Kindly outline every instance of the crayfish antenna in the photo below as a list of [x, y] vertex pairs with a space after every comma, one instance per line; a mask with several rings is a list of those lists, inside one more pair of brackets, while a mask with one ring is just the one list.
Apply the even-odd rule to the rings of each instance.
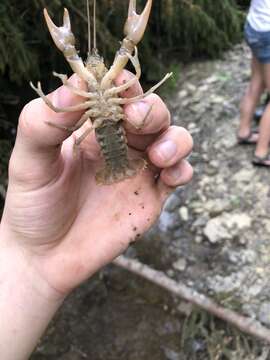
[[91, 50], [91, 24], [90, 13], [90, 9], [89, 0], [87, 0], [87, 11], [88, 27], [88, 55], [90, 54]]
[[96, 53], [97, 50], [97, 38], [96, 33], [97, 35], [96, 30], [96, 0], [94, 0], [93, 16], [94, 22], [94, 41], [93, 48]]
[[93, 48], [92, 48], [91, 29], [90, 7], [89, 1], [90, 0], [87, 0], [87, 10], [88, 28], [88, 55], [91, 55], [93, 52], [94, 54], [98, 53], [97, 48], [97, 41], [96, 22], [96, 0], [93, 0]]

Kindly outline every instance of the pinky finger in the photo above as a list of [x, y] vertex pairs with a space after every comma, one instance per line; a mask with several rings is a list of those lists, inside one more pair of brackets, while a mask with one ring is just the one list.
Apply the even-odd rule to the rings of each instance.
[[165, 200], [168, 195], [178, 186], [182, 186], [185, 185], [191, 181], [193, 176], [193, 169], [189, 162], [187, 160], [183, 160], [178, 163], [172, 167], [164, 169], [162, 171], [159, 179], [158, 186], [161, 197]]

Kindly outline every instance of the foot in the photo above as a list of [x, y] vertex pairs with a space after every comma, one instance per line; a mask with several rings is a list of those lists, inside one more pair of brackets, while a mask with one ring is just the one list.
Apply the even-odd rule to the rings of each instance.
[[245, 145], [256, 144], [258, 140], [259, 136], [258, 130], [256, 129], [252, 129], [249, 133], [248, 135], [243, 137], [238, 135], [237, 137], [237, 141], [239, 145]]
[[267, 154], [267, 155], [263, 157], [258, 157], [260, 156], [254, 155], [252, 162], [254, 164], [252, 165], [265, 167], [270, 167], [270, 154]]

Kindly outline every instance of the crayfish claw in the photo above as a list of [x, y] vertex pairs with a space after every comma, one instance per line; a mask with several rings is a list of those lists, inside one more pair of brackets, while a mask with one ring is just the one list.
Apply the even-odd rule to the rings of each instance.
[[60, 51], [64, 52], [65, 51], [70, 47], [74, 47], [75, 43], [75, 39], [73, 34], [71, 30], [71, 24], [69, 14], [67, 9], [64, 10], [63, 22], [63, 26], [57, 27], [52, 20], [48, 13], [47, 9], [44, 9], [44, 16], [50, 33], [54, 41], [54, 42]]
[[125, 35], [129, 38], [128, 39], [132, 40], [135, 45], [139, 43], [141, 40], [144, 34], [149, 18], [151, 10], [152, 4], [152, 0], [147, 0], [147, 2], [143, 11], [139, 16], [136, 11], [136, 0], [130, 0], [128, 14], [128, 18], [125, 25], [124, 30]]
[[71, 23], [69, 13], [65, 7], [63, 18], [63, 26], [58, 27], [54, 23], [48, 13], [47, 9], [44, 9], [44, 16], [50, 33], [54, 42], [57, 47], [64, 55], [69, 64], [73, 71], [75, 73], [82, 79], [86, 81], [90, 84], [95, 84], [96, 80], [94, 76], [86, 69], [82, 60], [79, 56], [75, 47], [75, 38], [71, 30]]

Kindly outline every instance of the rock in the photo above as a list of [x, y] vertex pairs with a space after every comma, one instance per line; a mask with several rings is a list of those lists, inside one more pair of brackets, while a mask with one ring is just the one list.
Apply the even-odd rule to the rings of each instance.
[[240, 234], [242, 230], [250, 228], [252, 221], [251, 217], [245, 213], [234, 214], [226, 213], [222, 214], [222, 215], [209, 220], [204, 230], [204, 234], [208, 239], [212, 243], [217, 243], [221, 242], [225, 240], [233, 239], [235, 236]]
[[197, 128], [197, 124], [192, 122], [193, 123], [189, 123], [188, 125], [188, 129], [189, 131]]
[[210, 161], [209, 165], [213, 168], [219, 169], [221, 165], [220, 166], [220, 162], [216, 160], [211, 160], [213, 161]]
[[235, 228], [241, 230], [245, 229], [250, 228], [252, 222], [252, 218], [247, 214], [245, 213], [241, 213], [235, 214], [225, 213], [223, 216], [226, 226], [231, 229]]
[[187, 83], [186, 82], [185, 87], [190, 93], [194, 93], [197, 89], [197, 86], [196, 86], [191, 83]]
[[193, 310], [193, 305], [190, 303], [182, 301], [177, 307], [177, 310], [182, 314], [187, 315], [185, 316], [190, 316]]
[[221, 293], [223, 294], [235, 292], [241, 287], [245, 278], [245, 274], [243, 273], [239, 273], [235, 272], [228, 276], [215, 275], [217, 276], [207, 278], [207, 282], [208, 288], [214, 292], [215, 293]]
[[201, 244], [203, 241], [203, 237], [201, 235], [197, 235], [195, 238], [195, 243], [197, 244]]
[[205, 79], [204, 82], [208, 84], [212, 84], [217, 82], [219, 81], [219, 77], [218, 76], [214, 74], [214, 75], [211, 76]]
[[180, 99], [184, 98], [188, 96], [188, 91], [184, 89], [182, 90], [178, 93], [179, 100]]
[[181, 199], [174, 193], [173, 194], [169, 196], [169, 197], [165, 203], [164, 208], [165, 211], [169, 212], [173, 212], [177, 208], [179, 207], [181, 203]]
[[214, 94], [210, 96], [210, 102], [214, 104], [222, 104], [226, 101], [224, 97], [215, 95], [216, 94]]
[[[203, 85], [199, 86], [198, 91], [201, 93], [203, 93], [209, 90], [209, 85], [205, 83]], [[199, 95], [202, 96], [202, 94]]]
[[189, 213], [188, 208], [183, 206], [183, 208], [182, 206], [179, 210], [179, 214], [181, 219], [186, 222], [187, 221], [189, 220]]
[[237, 182], [238, 183], [249, 183], [250, 181], [254, 181], [254, 176], [255, 178], [256, 173], [254, 169], [255, 168], [244, 168], [237, 172], [232, 176], [232, 180]]
[[207, 223], [209, 221], [209, 217], [207, 215], [203, 215], [203, 216], [198, 217], [194, 223], [192, 224], [192, 228], [196, 229], [197, 228], [204, 227]]
[[208, 200], [204, 205], [205, 210], [208, 212], [211, 217], [216, 216], [226, 211], [230, 210], [230, 201], [226, 199], [220, 199], [216, 200], [216, 199], [214, 200]]
[[270, 326], [270, 303], [266, 302], [268, 303], [263, 303], [260, 308], [259, 313], [259, 318], [260, 322], [268, 326]]
[[179, 259], [175, 262], [173, 264], [173, 268], [181, 272], [185, 270], [187, 265], [187, 262], [185, 258], [181, 258]]
[[173, 225], [174, 227], [175, 222], [174, 218], [171, 213], [166, 211], [162, 211], [162, 212], [159, 219], [159, 226], [160, 230], [165, 232], [171, 228]]
[[168, 348], [164, 348], [165, 358], [167, 360], [181, 360], [181, 354], [176, 352], [175, 351]]
[[222, 222], [219, 218], [214, 218], [208, 222], [204, 230], [204, 234], [211, 243], [215, 244], [227, 239], [231, 239], [232, 237], [231, 235]]
[[230, 262], [234, 264], [238, 264], [240, 266], [242, 265], [251, 264], [255, 262], [257, 257], [256, 252], [252, 250], [248, 249], [247, 250], [237, 251], [230, 250], [228, 253], [228, 258]]
[[219, 170], [216, 168], [214, 168], [210, 166], [206, 168], [205, 171], [207, 175], [215, 175], [217, 174]]
[[230, 149], [234, 147], [236, 143], [235, 135], [233, 134], [226, 134], [226, 136], [223, 135], [222, 139], [218, 142], [216, 144], [214, 147], [216, 148], [214, 149], [221, 151], [219, 150], [227, 151], [227, 149]]
[[189, 98], [182, 100], [181, 104], [183, 108], [187, 107], [190, 103], [191, 102], [190, 98]]

